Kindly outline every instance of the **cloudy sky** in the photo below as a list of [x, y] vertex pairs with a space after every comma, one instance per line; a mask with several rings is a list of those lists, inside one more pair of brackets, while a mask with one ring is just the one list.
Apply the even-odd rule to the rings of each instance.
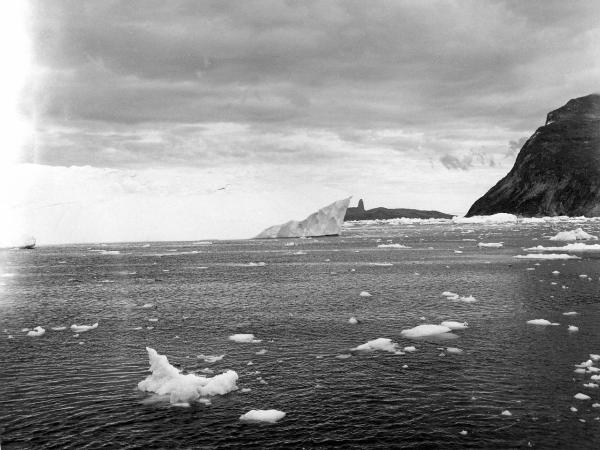
[[250, 237], [274, 222], [297, 218], [346, 195], [365, 199], [366, 206], [411, 207], [461, 214], [511, 168], [522, 142], [544, 123], [546, 113], [573, 98], [600, 91], [600, 2], [539, 0], [409, 1], [204, 0], [134, 1], [36, 0], [28, 5], [26, 29], [32, 54], [18, 107], [31, 125], [31, 132], [6, 167], [2, 190], [11, 193], [4, 206], [20, 230], [53, 242]]

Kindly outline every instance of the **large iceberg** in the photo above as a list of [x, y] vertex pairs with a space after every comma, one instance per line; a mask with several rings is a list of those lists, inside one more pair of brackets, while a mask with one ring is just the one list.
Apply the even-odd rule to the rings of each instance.
[[325, 207], [310, 215], [305, 219], [301, 221], [294, 220], [267, 228], [256, 237], [257, 239], [272, 238], [307, 237], [312, 237], [334, 235], [339, 235], [351, 197], [337, 201]]

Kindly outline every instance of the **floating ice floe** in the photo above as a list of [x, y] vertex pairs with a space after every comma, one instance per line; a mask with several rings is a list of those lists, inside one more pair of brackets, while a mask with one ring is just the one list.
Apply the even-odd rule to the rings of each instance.
[[146, 304], [142, 305], [142, 308], [152, 308], [154, 305], [151, 303], [144, 303]]
[[517, 223], [517, 218], [514, 214], [500, 213], [495, 214], [483, 216], [459, 217], [454, 217], [452, 220], [453, 223], [458, 224], [486, 224], [509, 223]]
[[589, 234], [582, 230], [582, 228], [578, 228], [570, 231], [563, 231], [558, 233], [554, 236], [549, 239], [552, 241], [565, 241], [588, 240], [597, 240], [598, 237]]
[[578, 410], [578, 409], [574, 407], [570, 407], [570, 411], [573, 412], [577, 412]]
[[208, 363], [212, 363], [220, 361], [224, 358], [225, 354], [217, 356], [209, 355], [205, 355], [201, 354], [196, 356], [198, 357], [197, 358], [202, 360]]
[[77, 325], [75, 324], [71, 325], [70, 329], [74, 332], [76, 333], [80, 333], [89, 331], [98, 327], [98, 322], [97, 322], [92, 325]]
[[574, 255], [564, 254], [557, 254], [553, 253], [549, 254], [530, 254], [524, 255], [517, 255], [513, 258], [524, 259], [534, 259], [555, 260], [578, 259], [582, 259], [579, 257]]
[[359, 351], [385, 351], [389, 352], [396, 353], [398, 344], [393, 342], [388, 338], [376, 338], [378, 339], [371, 340], [350, 350]]
[[459, 294], [449, 291], [443, 291], [441, 295], [447, 298], [452, 299], [457, 299], [459, 298]]
[[149, 318], [148, 321], [153, 322], [158, 322], [159, 319], [157, 318]]
[[600, 251], [600, 244], [571, 243], [563, 246], [559, 246], [547, 247], [539, 245], [539, 246], [529, 248], [525, 248], [525, 251], [537, 251], [541, 252], [552, 251], [578, 252], [595, 252]]
[[407, 338], [416, 338], [437, 335], [450, 332], [451, 328], [444, 326], [440, 325], [428, 324], [423, 324], [412, 328], [400, 331], [401, 336]]
[[561, 273], [557, 270], [556, 270], [551, 273], [554, 275], [558, 275]]
[[403, 350], [405, 352], [410, 352], [408, 353], [416, 352], [417, 350], [417, 348], [413, 346], [406, 346], [408, 347], [404, 347]]
[[589, 354], [590, 359], [592, 359], [594, 361], [600, 361], [600, 354]]
[[568, 311], [570, 312], [566, 312], [562, 313], [562, 315], [567, 316], [573, 316], [578, 314], [577, 312], [573, 311]]
[[568, 327], [568, 331], [571, 332], [575, 332], [579, 331], [579, 328], [577, 326], [569, 325]]
[[462, 349], [454, 347], [449, 347], [445, 348], [445, 351], [450, 354], [460, 354], [464, 352]]
[[550, 326], [548, 325], [557, 326], [561, 324], [557, 323], [554, 323], [549, 321], [545, 319], [533, 319], [527, 321], [527, 324], [533, 325]]
[[458, 433], [464, 436], [468, 434], [469, 433], [465, 430], [463, 430]]
[[32, 337], [38, 337], [43, 335], [44, 333], [45, 335], [45, 330], [44, 328], [40, 326], [36, 326], [34, 329], [27, 332], [27, 336]]
[[460, 330], [468, 328], [468, 324], [467, 322], [449, 321], [444, 321], [439, 325], [450, 328], [452, 330]]
[[185, 405], [202, 397], [226, 394], [237, 389], [238, 374], [234, 371], [230, 370], [210, 378], [193, 374], [182, 374], [180, 370], [169, 364], [167, 357], [159, 354], [152, 348], [146, 347], [150, 363], [150, 370], [152, 374], [138, 384], [138, 389], [142, 391], [154, 392], [160, 395], [169, 395], [171, 404]]
[[591, 398], [591, 397], [585, 394], [581, 393], [578, 393], [574, 395], [574, 398], [580, 400], [590, 400]]
[[371, 294], [370, 293], [366, 291], [361, 291], [363, 292], [360, 292], [359, 296], [362, 297], [371, 297]]
[[229, 340], [239, 343], [259, 343], [263, 341], [256, 339], [255, 338], [254, 334], [235, 334], [228, 337]]
[[501, 413], [501, 415], [506, 416], [512, 416], [512, 413], [508, 410], [503, 410]]
[[503, 243], [488, 243], [480, 242], [479, 244], [478, 242], [478, 247], [485, 248], [499, 248], [503, 246]]
[[359, 322], [355, 317], [351, 317], [348, 319], [348, 323], [350, 324], [354, 324], [353, 325], [360, 323]]
[[239, 264], [239, 266], [244, 267], [261, 267], [266, 266], [266, 263], [264, 262], [248, 262], [250, 263], [243, 264]]
[[368, 264], [371, 266], [375, 266], [388, 267], [393, 266], [393, 263], [384, 263], [372, 262]]
[[65, 326], [58, 326], [54, 327], [52, 327], [50, 328], [54, 331], [62, 331], [67, 329], [67, 327]]
[[282, 411], [274, 409], [268, 410], [251, 410], [244, 414], [239, 417], [240, 421], [255, 422], [260, 422], [275, 423], [285, 417], [286, 413]]
[[379, 248], [398, 248], [396, 249], [405, 248], [411, 248], [404, 245], [397, 243], [393, 244], [380, 244], [376, 246]]
[[257, 355], [263, 355], [267, 353], [267, 350], [266, 349], [262, 349], [257, 352], [254, 353]]
[[594, 383], [589, 383], [585, 384], [584, 382], [583, 386], [587, 388], [598, 388], [599, 386], [598, 384]]

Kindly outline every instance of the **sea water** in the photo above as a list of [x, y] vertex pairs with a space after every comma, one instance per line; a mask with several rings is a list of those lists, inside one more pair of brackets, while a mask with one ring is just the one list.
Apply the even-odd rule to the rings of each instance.
[[[600, 252], [568, 253], [581, 259], [519, 259], [514, 256], [534, 253], [524, 248], [563, 245], [548, 239], [558, 232], [581, 226], [592, 235], [600, 233], [599, 222], [543, 222], [533, 223], [479, 224], [429, 223], [384, 223], [346, 224], [340, 237], [301, 239], [72, 245], [1, 251], [0, 284], [0, 442], [3, 448], [215, 448], [219, 447], [458, 448], [598, 448], [600, 444], [600, 389], [588, 386], [599, 362], [581, 365], [600, 352]], [[209, 378], [231, 370], [237, 372], [237, 390], [184, 403], [172, 403], [169, 396], [138, 390], [138, 384], [150, 374], [147, 347], [154, 349], [183, 373]], [[408, 339], [400, 332], [421, 325], [440, 325], [444, 320], [469, 324], [442, 336]], [[275, 423], [239, 420], [251, 410], [274, 410]], [[351, 350], [380, 338], [387, 344], [369, 351]], [[534, 325], [526, 322], [537, 318], [560, 325]], [[45, 333], [27, 335], [38, 326]], [[499, 243], [503, 246], [482, 246], [478, 243]], [[590, 400], [574, 397], [581, 392]]]

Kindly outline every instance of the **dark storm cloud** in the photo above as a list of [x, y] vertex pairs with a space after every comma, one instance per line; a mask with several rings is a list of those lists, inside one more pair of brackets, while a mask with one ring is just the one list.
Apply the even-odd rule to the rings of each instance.
[[[189, 124], [224, 122], [250, 124], [258, 130], [320, 128], [346, 134], [351, 129], [399, 128], [427, 132], [468, 124], [479, 127], [503, 127], [520, 134], [540, 124], [546, 112], [572, 98], [598, 89], [597, 43], [600, 5], [596, 2], [446, 1], [166, 1], [48, 1], [34, 0], [32, 29], [36, 65], [29, 107], [42, 124], [74, 123], [103, 124]], [[108, 145], [107, 141], [84, 135], [77, 136], [79, 151]], [[156, 152], [147, 152], [148, 157], [160, 158], [159, 143]], [[126, 149], [141, 155], [141, 150], [133, 144]]]

